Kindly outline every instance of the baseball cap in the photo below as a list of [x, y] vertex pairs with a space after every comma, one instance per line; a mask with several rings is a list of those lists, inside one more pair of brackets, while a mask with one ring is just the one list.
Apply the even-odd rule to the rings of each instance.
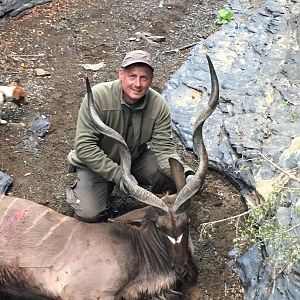
[[127, 53], [122, 62], [121, 67], [125, 68], [126, 67], [133, 64], [138, 63], [143, 63], [147, 65], [153, 70], [154, 70], [153, 64], [151, 59], [151, 55], [147, 52], [142, 50], [135, 50], [128, 53]]

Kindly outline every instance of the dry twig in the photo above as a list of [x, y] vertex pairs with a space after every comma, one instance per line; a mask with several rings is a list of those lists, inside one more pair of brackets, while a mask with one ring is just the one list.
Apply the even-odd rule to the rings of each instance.
[[268, 162], [273, 166], [289, 177], [289, 178], [294, 180], [298, 182], [300, 182], [300, 179], [295, 176], [291, 173], [283, 169], [279, 166], [276, 164], [265, 155], [261, 152], [258, 150], [256, 151]]
[[198, 42], [193, 42], [195, 43], [188, 44], [179, 48], [169, 50], [163, 51], [166, 53], [181, 52], [179, 51], [185, 50], [194, 46], [200, 43]]
[[249, 214], [255, 209], [261, 206], [261, 205], [258, 206], [252, 209], [237, 215], [232, 216], [227, 218], [214, 221], [203, 223], [199, 225], [201, 226], [205, 226], [203, 227], [211, 226], [215, 224], [228, 221], [236, 219]]

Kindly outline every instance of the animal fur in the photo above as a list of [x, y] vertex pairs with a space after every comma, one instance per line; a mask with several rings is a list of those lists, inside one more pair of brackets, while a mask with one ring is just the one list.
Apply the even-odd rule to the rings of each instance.
[[[157, 297], [165, 292], [171, 293], [176, 281], [176, 276], [170, 255], [171, 242], [151, 220], [145, 220], [141, 226], [130, 225], [123, 221], [116, 219], [110, 223], [85, 223], [71, 217], [65, 216], [51, 209], [29, 200], [0, 195], [0, 299], [5, 299], [3, 294], [16, 295], [32, 300], [50, 299], [54, 300], [126, 300], [138, 300], [145, 296], [150, 297]], [[185, 247], [188, 258], [188, 271], [194, 270], [190, 277], [197, 277], [192, 255], [187, 247], [188, 230], [185, 229], [181, 244], [176, 244], [176, 248]], [[143, 216], [156, 216], [156, 210], [150, 206], [121, 216], [123, 220]], [[137, 225], [137, 220], [133, 219], [133, 223]], [[181, 258], [185, 261], [184, 254]]]
[[[26, 94], [24, 90], [19, 84], [15, 82], [12, 82], [5, 85], [1, 85], [0, 88], [0, 107], [2, 107], [5, 103], [9, 102], [13, 103], [19, 107], [23, 105], [29, 104], [28, 103], [26, 99]], [[8, 122], [7, 121], [0, 118], [0, 124], [5, 124]]]

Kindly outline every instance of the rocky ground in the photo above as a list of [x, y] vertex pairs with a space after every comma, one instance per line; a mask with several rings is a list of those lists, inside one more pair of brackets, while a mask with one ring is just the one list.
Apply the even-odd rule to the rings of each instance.
[[[72, 211], [65, 202], [65, 188], [73, 182], [74, 176], [67, 173], [67, 163], [66, 156], [73, 146], [77, 114], [85, 91], [84, 77], [88, 75], [92, 83], [115, 79], [120, 62], [127, 51], [135, 49], [144, 49], [152, 53], [156, 64], [154, 87], [161, 92], [164, 88], [164, 84], [186, 59], [191, 45], [205, 38], [218, 29], [214, 23], [218, 9], [223, 7], [225, 1], [211, 0], [136, 1], [112, 1], [104, 0], [84, 1], [74, 0], [66, 1], [58, 0], [49, 5], [36, 7], [26, 15], [8, 20], [0, 30], [0, 82], [20, 80], [28, 96], [29, 105], [22, 108], [7, 107], [2, 114], [9, 124], [0, 126], [0, 170], [13, 177], [14, 183], [9, 193], [16, 196], [26, 198], [48, 206], [62, 213], [71, 215]], [[235, 231], [234, 225], [223, 223], [214, 227], [209, 238], [200, 239], [200, 223], [226, 218], [245, 210], [238, 193], [224, 177], [211, 171], [208, 175], [204, 191], [193, 199], [192, 206], [193, 237], [197, 262], [200, 270], [198, 281], [187, 289], [185, 299], [242, 299], [242, 288], [236, 275], [227, 264], [229, 251], [233, 246]], [[28, 130], [31, 121], [38, 112], [49, 118], [51, 125], [49, 132], [42, 140], [33, 140]], [[196, 162], [180, 145], [177, 140], [178, 150], [187, 163], [194, 167]], [[101, 64], [98, 71], [85, 70], [82, 64]], [[154, 43], [149, 36], [163, 36], [165, 40]], [[37, 142], [36, 146], [32, 148], [32, 142]]]

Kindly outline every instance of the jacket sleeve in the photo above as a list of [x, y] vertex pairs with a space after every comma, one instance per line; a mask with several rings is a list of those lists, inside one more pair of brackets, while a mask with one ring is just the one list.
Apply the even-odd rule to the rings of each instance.
[[159, 165], [164, 172], [170, 176], [170, 168], [168, 160], [170, 156], [171, 157], [176, 159], [181, 162], [184, 167], [185, 172], [194, 173], [192, 169], [183, 163], [176, 151], [173, 138], [173, 133], [172, 129], [170, 112], [168, 106], [162, 98], [161, 108], [157, 116], [154, 127], [151, 141], [150, 145], [151, 149], [157, 157]]
[[[75, 150], [77, 158], [86, 166], [93, 171], [106, 179], [119, 185], [121, 178], [121, 170], [120, 166], [109, 158], [105, 153], [99, 146], [99, 144], [103, 136], [95, 126], [89, 115], [88, 104], [87, 97], [85, 96], [78, 114], [76, 134], [75, 141]], [[101, 112], [101, 106], [100, 101], [96, 101], [100, 98], [98, 93], [93, 90], [95, 109], [101, 119], [103, 120], [103, 116]]]

